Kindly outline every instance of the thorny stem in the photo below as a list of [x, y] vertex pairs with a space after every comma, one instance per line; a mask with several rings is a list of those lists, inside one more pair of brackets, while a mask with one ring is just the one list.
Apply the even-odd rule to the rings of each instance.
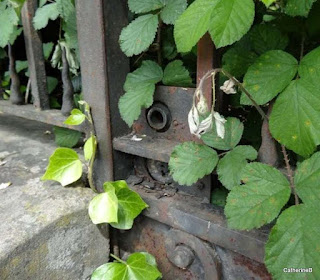
[[122, 260], [118, 257], [113, 254], [110, 254], [111, 258], [112, 257], [119, 262], [123, 263], [123, 264], [127, 265], [127, 263], [126, 262]]
[[[270, 121], [268, 117], [261, 108], [256, 102], [251, 95], [241, 83], [234, 77], [229, 73], [223, 69], [219, 68], [211, 70], [204, 75], [199, 84], [198, 89], [202, 89], [205, 80], [213, 75], [213, 73], [218, 73], [220, 72], [226, 76], [230, 79], [245, 93], [261, 116], [268, 121]], [[299, 200], [296, 191], [293, 178], [293, 171], [290, 164], [288, 156], [287, 151], [284, 145], [281, 145], [281, 147], [284, 158], [287, 171], [290, 182], [290, 187], [295, 198], [295, 204], [297, 205], [299, 204]], [[303, 38], [301, 46], [302, 49], [301, 52], [303, 55], [304, 38]]]
[[295, 205], [299, 205], [299, 200], [296, 191], [294, 183], [293, 175], [293, 171], [290, 165], [289, 158], [285, 147], [282, 143], [281, 147], [284, 158], [285, 163], [287, 171], [287, 174], [289, 178], [290, 183], [290, 187], [293, 194], [294, 194], [295, 200]]
[[162, 62], [161, 45], [161, 36], [162, 22], [160, 19], [159, 22], [157, 34], [157, 51], [158, 63], [161, 67], [162, 66]]

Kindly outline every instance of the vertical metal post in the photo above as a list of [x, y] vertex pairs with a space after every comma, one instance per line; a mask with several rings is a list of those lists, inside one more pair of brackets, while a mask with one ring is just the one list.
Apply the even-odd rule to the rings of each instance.
[[39, 32], [34, 29], [33, 24], [33, 18], [38, 5], [38, 0], [27, 0], [24, 5], [21, 13], [22, 15], [22, 19], [26, 49], [29, 70], [30, 74], [32, 94], [34, 99], [34, 106], [39, 109], [43, 110], [50, 109], [49, 97], [47, 89], [47, 84], [45, 68], [45, 62], [43, 53], [42, 40]]
[[104, 182], [119, 178], [119, 172], [123, 177], [120, 179], [125, 179], [126, 163], [128, 159], [121, 160], [120, 156], [114, 153], [112, 145], [112, 138], [122, 133], [127, 132], [128, 128], [121, 119], [119, 115], [117, 106], [118, 98], [123, 92], [122, 88], [124, 83], [124, 79], [129, 70], [129, 62], [120, 51], [118, 44], [118, 38], [120, 31], [127, 16], [126, 10], [123, 1], [115, 0], [110, 0], [106, 1], [100, 0], [76, 0], [78, 35], [81, 65], [82, 83], [83, 91], [85, 99], [91, 106], [98, 142], [98, 148], [94, 172], [96, 186], [101, 189]]

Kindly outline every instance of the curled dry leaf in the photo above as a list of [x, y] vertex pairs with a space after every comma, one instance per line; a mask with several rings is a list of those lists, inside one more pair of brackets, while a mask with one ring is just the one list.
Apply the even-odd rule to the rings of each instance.
[[235, 94], [236, 92], [235, 88], [235, 84], [233, 80], [232, 79], [228, 79], [230, 80], [225, 81], [223, 85], [219, 88], [227, 94]]
[[226, 119], [217, 112], [214, 112], [213, 115], [215, 122], [217, 134], [220, 138], [224, 139], [225, 133], [225, 127]]

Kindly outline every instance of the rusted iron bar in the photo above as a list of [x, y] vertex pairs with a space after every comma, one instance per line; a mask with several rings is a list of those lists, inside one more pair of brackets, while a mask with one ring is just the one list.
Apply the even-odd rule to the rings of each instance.
[[29, 70], [30, 74], [32, 94], [34, 99], [34, 106], [41, 110], [45, 110], [50, 109], [49, 94], [48, 96], [44, 56], [43, 53], [42, 40], [39, 32], [34, 29], [33, 24], [33, 18], [38, 5], [38, 0], [27, 0], [24, 5], [21, 13], [23, 26], [26, 49]]
[[63, 127], [82, 132], [86, 132], [88, 130], [88, 126], [85, 124], [78, 126], [69, 126], [64, 124], [66, 117], [61, 114], [60, 110], [39, 111], [34, 109], [33, 105], [22, 105], [24, 106], [13, 105], [8, 101], [0, 100], [0, 113], [3, 113], [12, 115], [23, 118], [28, 119], [61, 127]]
[[[130, 161], [125, 156], [117, 153], [113, 153], [112, 138], [120, 134], [127, 134], [129, 129], [120, 118], [117, 105], [119, 97], [123, 92], [122, 88], [125, 80], [126, 75], [129, 71], [129, 60], [122, 54], [118, 44], [118, 39], [122, 28], [126, 25], [127, 9], [124, 1], [114, 0], [109, 1], [95, 0], [90, 1], [84, 0], [76, 0], [78, 34], [83, 91], [85, 99], [91, 106], [94, 123], [98, 140], [98, 150], [94, 168], [95, 172], [94, 177], [97, 187], [101, 189], [104, 181], [120, 178], [125, 178], [130, 168], [126, 168], [126, 164]], [[119, 164], [115, 168], [114, 164]]]
[[202, 204], [200, 199], [193, 196], [184, 196], [177, 194], [172, 197], [167, 197], [159, 199], [156, 197], [156, 193], [148, 193], [143, 189], [138, 186], [134, 186], [133, 189], [140, 194], [143, 199], [149, 206], [147, 210], [143, 212], [143, 215], [167, 225], [191, 234], [201, 239], [238, 253], [263, 264], [264, 258], [264, 247], [268, 236], [267, 232], [253, 230], [249, 232], [233, 230], [227, 227], [227, 223], [223, 213], [222, 209], [209, 204]]

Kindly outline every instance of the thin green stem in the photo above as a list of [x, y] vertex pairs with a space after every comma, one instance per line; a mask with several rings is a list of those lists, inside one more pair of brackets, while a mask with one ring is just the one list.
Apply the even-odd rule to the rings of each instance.
[[110, 254], [111, 258], [112, 257], [119, 262], [124, 264], [127, 265], [127, 263], [119, 258], [113, 254]]

